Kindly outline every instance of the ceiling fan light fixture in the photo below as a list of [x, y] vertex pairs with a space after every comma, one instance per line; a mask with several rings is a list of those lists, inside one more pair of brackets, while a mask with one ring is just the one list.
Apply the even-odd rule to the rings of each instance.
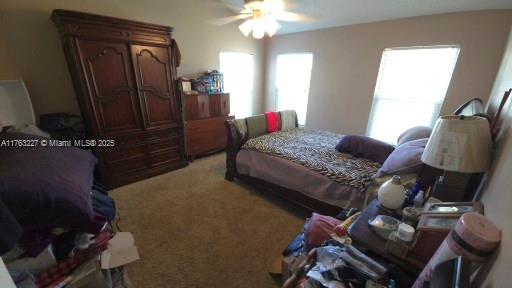
[[244, 8], [252, 11], [252, 18], [247, 20], [239, 26], [240, 31], [247, 37], [252, 32], [252, 36], [257, 39], [263, 38], [266, 34], [270, 37], [275, 35], [280, 26], [275, 17], [285, 9], [283, 0], [245, 0]]
[[250, 34], [251, 30], [253, 30], [253, 20], [251, 19], [249, 19], [245, 21], [240, 25], [238, 26], [240, 31], [244, 34], [245, 38], [246, 37]]
[[266, 24], [266, 30], [269, 37], [272, 37], [277, 31], [280, 27], [279, 23], [274, 19], [270, 18], [269, 18], [265, 20]]
[[244, 3], [244, 9], [251, 10], [261, 10], [263, 6], [263, 1], [261, 0], [245, 0]]
[[257, 30], [253, 30], [253, 33], [252, 34], [253, 38], [258, 39], [262, 39], [264, 36], [264, 32], [262, 33], [261, 31]]
[[257, 21], [253, 21], [252, 34], [254, 38], [259, 39], [263, 38], [267, 29], [266, 25], [266, 21], [265, 21], [262, 19], [261, 19]]
[[240, 25], [239, 24], [239, 29], [246, 37], [252, 32], [252, 36], [257, 39], [263, 38], [266, 32], [271, 38], [275, 34], [280, 27], [276, 20], [269, 18], [262, 18], [258, 19], [249, 19]]

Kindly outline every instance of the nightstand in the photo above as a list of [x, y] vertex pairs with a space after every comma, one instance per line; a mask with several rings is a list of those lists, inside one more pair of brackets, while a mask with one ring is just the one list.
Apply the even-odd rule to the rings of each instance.
[[389, 212], [379, 209], [377, 198], [369, 203], [368, 207], [363, 211], [361, 215], [350, 228], [348, 232], [354, 243], [362, 252], [370, 251], [386, 260], [395, 264], [414, 275], [418, 275], [426, 264], [419, 260], [411, 257], [408, 257], [401, 259], [387, 252], [385, 248], [386, 244], [386, 240], [380, 237], [370, 229], [368, 222], [373, 216], [385, 214], [389, 215]]

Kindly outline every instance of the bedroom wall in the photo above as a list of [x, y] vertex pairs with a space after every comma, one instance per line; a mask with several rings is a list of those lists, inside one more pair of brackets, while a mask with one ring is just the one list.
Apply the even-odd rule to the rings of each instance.
[[78, 106], [56, 28], [50, 18], [51, 11], [56, 8], [81, 11], [171, 26], [175, 28], [174, 36], [178, 43], [182, 54], [182, 66], [178, 68], [178, 76], [191, 76], [209, 69], [219, 69], [219, 51], [245, 52], [254, 54], [256, 67], [253, 112], [258, 113], [262, 112], [263, 63], [264, 43], [251, 37], [245, 38], [234, 24], [220, 27], [208, 24], [206, 20], [233, 15], [231, 11], [212, 0], [153, 0], [149, 1], [131, 0], [82, 0], [78, 1], [58, 0], [0, 0], [0, 79], [24, 78], [30, 92], [36, 114], [62, 111], [79, 114]]
[[365, 134], [382, 53], [385, 48], [394, 47], [452, 44], [458, 44], [462, 47], [459, 59], [441, 113], [448, 113], [452, 111], [466, 100], [477, 97], [487, 100], [500, 63], [506, 42], [509, 29], [512, 24], [512, 10], [502, 10], [500, 11], [467, 12], [418, 17], [332, 28], [273, 37], [267, 44], [266, 58], [267, 72], [266, 79], [265, 110], [275, 110], [275, 62], [278, 53], [312, 52], [314, 56], [306, 125], [311, 128], [327, 130], [347, 134]]
[[[503, 121], [503, 125], [497, 138], [496, 147], [493, 164], [489, 172], [489, 183], [483, 193], [482, 201], [485, 206], [485, 213], [502, 231], [502, 240], [500, 248], [494, 259], [487, 265], [486, 269], [489, 273], [486, 278], [484, 284], [479, 286], [484, 288], [501, 287], [510, 287], [510, 273], [512, 270], [512, 249], [512, 216], [510, 206], [512, 202], [512, 182], [510, 175], [512, 167], [512, 99], [509, 99], [503, 111], [504, 117], [500, 117]], [[512, 87], [512, 31], [511, 31], [506, 51], [504, 55], [501, 67], [495, 82], [489, 105], [489, 110], [495, 111], [501, 100], [504, 92]]]

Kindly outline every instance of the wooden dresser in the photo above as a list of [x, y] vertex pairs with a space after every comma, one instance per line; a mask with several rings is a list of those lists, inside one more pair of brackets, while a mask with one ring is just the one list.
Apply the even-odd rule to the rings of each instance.
[[87, 125], [87, 139], [114, 139], [115, 147], [95, 147], [94, 151], [99, 160], [99, 171], [107, 187], [112, 188], [136, 181], [188, 165], [184, 151], [184, 137], [180, 95], [177, 90], [176, 69], [179, 65], [180, 55], [176, 41], [172, 37], [172, 28], [164, 26], [78, 12], [62, 10], [53, 10], [52, 18], [59, 30], [64, 51], [82, 115]]
[[235, 118], [229, 115], [229, 93], [222, 93], [220, 94], [201, 94], [187, 95], [183, 96], [184, 100], [184, 105], [186, 146], [187, 156], [193, 161], [196, 156], [208, 154], [224, 150], [227, 144], [227, 132], [224, 125], [225, 120]]

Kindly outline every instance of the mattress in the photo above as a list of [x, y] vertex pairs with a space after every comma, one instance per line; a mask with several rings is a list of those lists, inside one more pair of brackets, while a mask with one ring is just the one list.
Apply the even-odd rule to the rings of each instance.
[[291, 161], [326, 177], [342, 185], [346, 185], [363, 191], [373, 181], [373, 177], [380, 167], [380, 163], [367, 159], [340, 152], [335, 149], [335, 147], [343, 136], [342, 135], [324, 131], [305, 129], [293, 129], [285, 131], [280, 131], [263, 135], [258, 137], [247, 140], [241, 149], [254, 150]]
[[236, 157], [237, 172], [242, 175], [246, 175], [302, 193], [310, 197], [329, 204], [340, 207], [359, 207], [363, 203], [365, 192], [356, 188], [338, 183], [325, 176], [294, 162], [278, 157], [267, 154], [254, 149], [241, 149]]

